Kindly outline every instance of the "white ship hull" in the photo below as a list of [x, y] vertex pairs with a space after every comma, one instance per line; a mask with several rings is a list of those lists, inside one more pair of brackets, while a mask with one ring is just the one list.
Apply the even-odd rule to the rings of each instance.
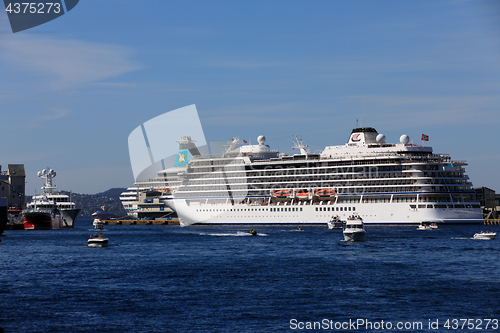
[[63, 222], [62, 228], [70, 228], [74, 227], [75, 224], [79, 213], [81, 209], [77, 208], [73, 209], [61, 209], [61, 213]]
[[345, 242], [346, 241], [363, 241], [366, 233], [365, 230], [360, 229], [356, 229], [352, 231], [346, 230], [343, 233]]
[[337, 216], [343, 221], [355, 211], [363, 220], [364, 224], [381, 224], [385, 225], [404, 224], [419, 224], [423, 221], [430, 221], [441, 224], [462, 224], [484, 223], [481, 210], [477, 208], [426, 208], [418, 209], [410, 208], [409, 203], [364, 203], [344, 205], [273, 205], [257, 206], [242, 204], [224, 204], [204, 205], [189, 203], [184, 199], [169, 198], [164, 201], [169, 207], [176, 211], [183, 225], [200, 224], [318, 224], [325, 225], [333, 216]]

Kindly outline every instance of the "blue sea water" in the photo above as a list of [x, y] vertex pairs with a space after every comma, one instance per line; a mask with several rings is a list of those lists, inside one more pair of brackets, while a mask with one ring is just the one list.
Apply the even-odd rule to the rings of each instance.
[[[106, 226], [104, 233], [111, 240], [108, 248], [88, 248], [86, 242], [91, 231], [91, 220], [80, 220], [74, 229], [46, 231], [5, 231], [0, 244], [0, 326], [6, 332], [286, 332], [496, 332], [500, 331], [500, 266], [499, 261], [500, 239], [485, 241], [471, 239], [472, 235], [487, 226], [440, 226], [440, 230], [418, 231], [415, 226], [367, 227], [366, 241], [354, 243], [344, 242], [341, 230], [310, 226], [301, 231], [291, 226], [251, 226], [260, 233], [256, 238], [248, 235], [249, 226], [193, 226], [184, 228], [177, 226]], [[500, 226], [489, 226], [494, 231], [500, 231]], [[467, 323], [452, 319], [470, 319]]]

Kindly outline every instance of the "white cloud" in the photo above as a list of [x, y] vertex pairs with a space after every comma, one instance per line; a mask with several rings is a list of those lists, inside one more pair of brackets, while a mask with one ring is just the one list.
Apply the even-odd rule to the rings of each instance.
[[233, 68], [248, 69], [257, 69], [273, 67], [278, 67], [285, 66], [289, 65], [287, 63], [273, 62], [255, 62], [235, 61], [228, 61], [224, 62], [218, 62], [210, 64], [210, 66], [217, 67]]
[[106, 87], [125, 88], [133, 88], [137, 86], [137, 83], [133, 83], [117, 82], [100, 82], [102, 83], [97, 83], [94, 85]]
[[53, 120], [61, 118], [67, 115], [69, 111], [69, 109], [59, 108], [50, 108], [48, 113], [42, 116], [44, 120]]
[[131, 51], [125, 47], [109, 44], [105, 44], [68, 39], [37, 38], [13, 35], [3, 39], [0, 43], [0, 58], [4, 66], [21, 71], [26, 71], [40, 75], [47, 81], [49, 87], [56, 90], [74, 88], [88, 83], [110, 78], [139, 69], [140, 65], [131, 60]]

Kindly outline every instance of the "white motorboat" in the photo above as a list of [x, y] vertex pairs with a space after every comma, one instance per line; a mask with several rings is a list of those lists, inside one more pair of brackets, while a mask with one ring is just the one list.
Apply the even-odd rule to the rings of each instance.
[[333, 215], [331, 220], [327, 222], [328, 229], [342, 229], [344, 224], [344, 222], [337, 216], [333, 217]]
[[93, 236], [91, 235], [89, 239], [88, 240], [88, 246], [91, 247], [107, 247], [109, 240], [109, 239], [103, 236], [102, 233], [101, 234]]
[[495, 238], [496, 234], [496, 233], [491, 231], [491, 230], [486, 231], [488, 232], [484, 232], [482, 231], [479, 233], [474, 234], [473, 239], [491, 240]]
[[417, 230], [431, 230], [438, 229], [438, 227], [436, 223], [432, 223], [427, 221], [422, 221], [418, 227]]
[[353, 215], [347, 218], [345, 223], [343, 232], [345, 241], [362, 241], [364, 238], [366, 233], [363, 222], [362, 218], [358, 215]]
[[97, 219], [94, 219], [93, 223], [92, 224], [94, 225], [94, 229], [98, 230], [102, 230], [104, 225], [104, 224], [101, 220]]

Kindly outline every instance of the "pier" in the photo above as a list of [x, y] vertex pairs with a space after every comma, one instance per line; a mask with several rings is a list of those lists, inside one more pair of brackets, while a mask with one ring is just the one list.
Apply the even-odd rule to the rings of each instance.
[[[102, 220], [103, 224], [108, 225], [178, 225], [180, 224], [178, 219], [162, 220], [157, 219], [155, 220], [134, 220], [124, 219], [122, 220]], [[24, 223], [14, 223], [10, 222], [6, 224], [5, 230], [24, 230]]]
[[123, 220], [102, 220], [102, 222], [106, 225], [178, 225], [180, 224], [178, 219], [162, 220], [157, 219], [153, 220], [133, 220], [125, 219]]

